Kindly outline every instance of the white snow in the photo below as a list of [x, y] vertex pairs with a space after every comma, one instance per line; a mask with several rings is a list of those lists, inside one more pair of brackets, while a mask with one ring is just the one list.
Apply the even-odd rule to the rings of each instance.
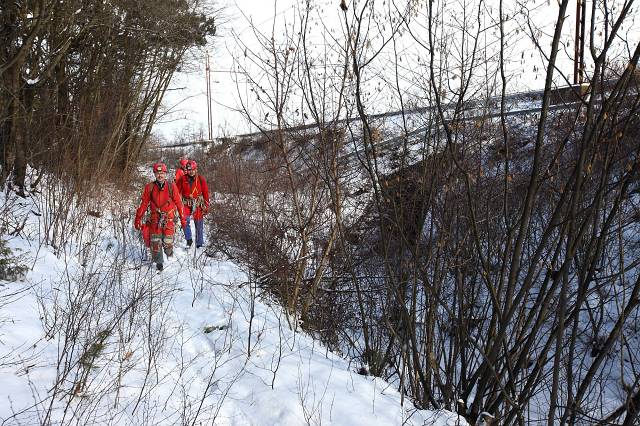
[[[154, 271], [131, 228], [130, 217], [110, 213], [102, 218], [87, 217], [83, 234], [71, 244], [56, 250], [39, 242], [47, 212], [37, 199], [18, 202], [2, 194], [2, 205], [11, 205], [13, 217], [27, 219], [26, 227], [16, 236], [2, 235], [15, 254], [32, 267], [22, 282], [0, 281], [0, 417], [1, 424], [121, 424], [314, 425], [466, 425], [456, 414], [415, 409], [407, 398], [402, 406], [399, 392], [381, 379], [356, 374], [357, 366], [334, 354], [302, 332], [292, 330], [282, 309], [265, 295], [252, 299], [253, 289], [241, 267], [229, 261], [185, 250], [183, 237], [178, 236], [176, 254], [160, 275]], [[103, 330], [107, 330], [101, 349], [90, 355]]]

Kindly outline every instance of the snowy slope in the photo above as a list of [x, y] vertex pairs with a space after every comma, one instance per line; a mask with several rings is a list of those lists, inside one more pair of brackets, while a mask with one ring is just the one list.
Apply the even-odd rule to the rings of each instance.
[[[306, 335], [292, 331], [280, 307], [257, 294], [239, 265], [179, 247], [164, 272], [157, 275], [129, 224], [133, 203], [112, 207], [102, 219], [85, 215], [77, 237], [58, 249], [38, 243], [52, 232], [53, 214], [44, 194], [25, 201], [2, 195], [2, 204], [13, 210], [7, 232], [26, 219], [25, 226], [14, 236], [1, 236], [31, 269], [22, 282], [0, 281], [0, 419], [3, 424], [113, 424], [330, 425], [453, 425], [466, 423], [451, 413], [416, 410], [390, 385], [376, 378], [357, 375], [356, 366], [330, 352]], [[184, 239], [177, 237], [178, 246], [184, 246]]]

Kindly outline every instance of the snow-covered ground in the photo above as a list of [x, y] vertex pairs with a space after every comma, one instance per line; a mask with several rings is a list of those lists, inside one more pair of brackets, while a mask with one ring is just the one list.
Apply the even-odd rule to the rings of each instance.
[[77, 237], [64, 246], [50, 247], [40, 243], [45, 232], [52, 233], [54, 220], [46, 194], [35, 195], [33, 199], [23, 200], [2, 194], [1, 203], [11, 214], [5, 233], [25, 225], [16, 235], [0, 235], [30, 269], [22, 281], [0, 281], [0, 419], [4, 425], [63, 424], [321, 425], [463, 425], [467, 422], [451, 413], [417, 410], [389, 384], [374, 377], [358, 375], [356, 365], [334, 354], [302, 332], [294, 332], [281, 308], [254, 289], [240, 265], [184, 248], [184, 239], [178, 235], [176, 255], [158, 275], [132, 230], [130, 220], [135, 201], [127, 202], [100, 218], [85, 216]]

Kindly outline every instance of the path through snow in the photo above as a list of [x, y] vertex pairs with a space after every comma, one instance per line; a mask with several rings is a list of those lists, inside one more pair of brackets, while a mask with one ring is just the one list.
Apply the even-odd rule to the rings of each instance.
[[467, 424], [452, 413], [417, 410], [406, 401], [402, 408], [399, 393], [385, 381], [356, 374], [356, 366], [339, 357], [303, 333], [292, 331], [281, 308], [267, 298], [255, 297], [239, 265], [179, 247], [161, 274], [147, 261], [132, 231], [126, 226], [115, 232], [114, 220], [90, 218], [80, 241], [55, 256], [52, 248], [38, 243], [42, 217], [31, 214], [40, 207], [27, 202], [15, 206], [15, 215], [29, 220], [19, 237], [9, 237], [9, 246], [33, 267], [23, 282], [0, 281], [0, 414], [1, 424], [97, 424], [308, 425], [450, 425]]

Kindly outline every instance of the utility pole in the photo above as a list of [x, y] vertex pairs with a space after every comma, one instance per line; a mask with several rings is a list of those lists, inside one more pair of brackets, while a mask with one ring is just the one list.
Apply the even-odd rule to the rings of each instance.
[[210, 70], [210, 66], [209, 53], [210, 52], [206, 51], [206, 89], [208, 121], [208, 138], [210, 141], [213, 140], [212, 133], [212, 120], [211, 97], [211, 91]]
[[574, 45], [575, 49], [574, 62], [574, 84], [582, 84], [583, 80], [584, 66], [584, 54], [586, 10], [586, 0], [576, 0], [576, 20], [575, 41]]

